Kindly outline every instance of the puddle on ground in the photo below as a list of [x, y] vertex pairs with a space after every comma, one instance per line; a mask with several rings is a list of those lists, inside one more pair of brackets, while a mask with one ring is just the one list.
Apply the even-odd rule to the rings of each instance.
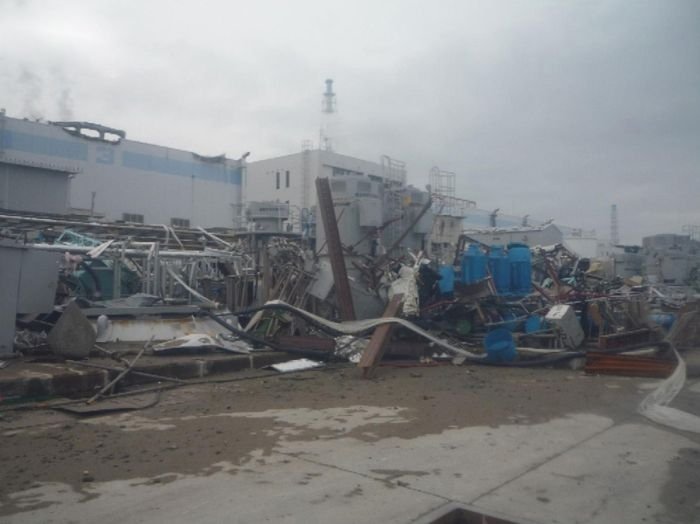
[[[80, 493], [62, 483], [43, 483], [5, 497], [0, 512], [13, 514], [12, 522], [42, 522], [51, 517], [64, 521], [77, 516], [110, 524], [111, 508], [128, 508], [124, 520], [138, 515], [138, 519], [185, 520], [194, 515], [173, 513], [178, 505], [171, 502], [175, 499], [195, 501], [202, 520], [214, 522], [217, 515], [224, 520], [226, 508], [240, 508], [242, 521], [279, 521], [289, 517], [287, 506], [272, 503], [282, 492], [298, 511], [321, 509], [346, 520], [363, 521], [364, 510], [371, 509], [375, 518], [396, 521], [395, 507], [416, 503], [420, 497], [461, 502], [473, 500], [498, 488], [500, 497], [522, 496], [522, 505], [536, 517], [550, 518], [553, 506], [566, 505], [566, 501], [553, 498], [552, 492], [572, 502], [596, 494], [602, 485], [611, 486], [610, 500], [621, 499], [617, 504], [632, 504], [636, 476], [630, 486], [621, 483], [621, 470], [632, 474], [637, 467], [658, 472], [645, 478], [649, 508], [642, 511], [646, 517], [665, 510], [650, 494], [667, 487], [664, 503], [680, 504], [679, 498], [697, 485], [687, 484], [698, 462], [688, 461], [698, 453], [695, 448], [681, 449], [686, 441], [658, 429], [654, 432], [669, 436], [666, 446], [650, 451], [648, 437], [634, 439], [646, 426], [618, 426], [616, 438], [612, 419], [590, 414], [576, 414], [539, 424], [516, 424], [445, 429], [442, 433], [405, 438], [391, 437], [369, 442], [344, 434], [335, 440], [299, 440], [280, 438], [271, 454], [253, 450], [239, 463], [219, 462], [202, 469], [198, 474], [162, 473], [153, 477], [85, 483]], [[318, 431], [355, 430], [377, 424], [399, 424], [407, 422], [406, 410], [372, 406], [355, 406], [346, 408], [271, 410], [255, 413], [228, 413], [199, 416], [195, 418], [230, 417], [267, 418], [281, 424], [280, 432], [313, 428]], [[161, 432], [176, 426], [179, 418], [148, 420], [130, 413], [90, 420], [85, 423], [115, 424], [129, 431], [158, 428]], [[685, 468], [678, 476], [686, 485], [666, 484], [676, 455]], [[533, 491], [520, 493], [508, 486], [532, 471], [526, 486]], [[572, 489], [560, 490], [564, 475], [571, 479]], [[597, 462], [610, 467], [596, 467]]]
[[339, 407], [320, 409], [301, 408], [287, 409], [274, 409], [258, 412], [229, 412], [201, 415], [191, 415], [179, 417], [150, 418], [128, 413], [91, 418], [79, 421], [85, 424], [114, 426], [124, 431], [163, 431], [175, 429], [178, 421], [189, 421], [220, 417], [240, 418], [270, 419], [288, 426], [278, 426], [267, 431], [267, 435], [297, 435], [304, 431], [328, 431], [334, 434], [344, 434], [365, 426], [408, 423], [410, 419], [404, 416], [408, 408], [369, 406], [359, 406]]

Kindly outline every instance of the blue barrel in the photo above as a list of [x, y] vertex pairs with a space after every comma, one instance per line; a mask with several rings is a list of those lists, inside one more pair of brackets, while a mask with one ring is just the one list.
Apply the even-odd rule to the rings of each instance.
[[508, 329], [502, 328], [498, 328], [488, 333], [484, 340], [484, 344], [487, 354], [487, 360], [491, 362], [509, 362], [514, 360], [516, 356], [515, 344], [511, 333]]
[[525, 333], [535, 333], [544, 329], [544, 322], [542, 317], [538, 315], [531, 315], [526, 319], [525, 324]]
[[478, 245], [470, 244], [464, 254], [462, 260], [462, 282], [465, 284], [472, 284], [486, 277], [487, 271], [487, 257], [481, 250]]
[[529, 247], [523, 244], [514, 243], [508, 245], [508, 258], [510, 266], [511, 282], [511, 293], [517, 295], [525, 295], [531, 293], [531, 275], [532, 271], [531, 262], [531, 253]]
[[453, 266], [444, 265], [439, 268], [440, 281], [439, 279], [438, 284], [439, 290], [442, 295], [452, 295], [454, 291], [455, 272]]
[[511, 282], [511, 271], [508, 256], [502, 245], [493, 245], [490, 249], [488, 260], [488, 264], [496, 289], [499, 294], [507, 294], [510, 292]]

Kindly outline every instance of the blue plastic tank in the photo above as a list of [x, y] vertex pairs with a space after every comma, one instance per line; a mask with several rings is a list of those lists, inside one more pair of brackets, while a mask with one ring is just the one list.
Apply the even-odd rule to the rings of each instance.
[[507, 253], [502, 245], [493, 245], [490, 249], [488, 260], [488, 264], [496, 289], [499, 294], [507, 294], [510, 292], [511, 282], [511, 275], [510, 264]]
[[511, 293], [517, 295], [525, 295], [531, 293], [531, 275], [532, 271], [531, 262], [531, 252], [527, 245], [516, 243], [508, 244], [508, 258], [510, 266], [511, 284]]
[[544, 329], [544, 321], [542, 317], [538, 315], [530, 315], [525, 322], [525, 333], [535, 333]]
[[487, 271], [487, 257], [476, 244], [470, 244], [464, 254], [462, 260], [462, 282], [465, 284], [472, 284], [486, 277]]
[[439, 269], [439, 274], [441, 277], [438, 283], [439, 290], [442, 295], [452, 295], [454, 291], [455, 272], [453, 267], [448, 265], [442, 265]]
[[488, 333], [484, 340], [484, 344], [487, 355], [486, 359], [491, 362], [510, 362], [515, 360], [517, 354], [515, 344], [511, 333], [508, 329], [502, 328], [498, 328]]

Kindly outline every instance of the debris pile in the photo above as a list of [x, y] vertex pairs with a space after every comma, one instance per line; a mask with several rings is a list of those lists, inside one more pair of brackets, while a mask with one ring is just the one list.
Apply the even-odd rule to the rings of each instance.
[[[348, 204], [338, 205], [327, 179], [319, 178], [317, 184], [323, 243], [317, 246], [308, 235], [260, 231], [213, 230], [120, 224], [10, 215], [1, 216], [3, 262], [14, 256], [20, 284], [18, 295], [11, 297], [11, 325], [2, 332], [6, 340], [10, 330], [12, 340], [1, 348], [6, 355], [51, 356], [89, 365], [90, 355], [112, 356], [116, 380], [94, 396], [93, 401], [112, 391], [143, 355], [201, 354], [208, 352], [246, 353], [269, 350], [287, 352], [296, 360], [279, 371], [316, 368], [328, 361], [355, 362], [366, 378], [372, 377], [381, 363], [395, 360], [417, 366], [441, 362], [503, 366], [541, 366], [568, 365], [588, 372], [668, 378], [678, 366], [678, 352], [698, 347], [697, 305], [639, 277], [607, 277], [600, 261], [580, 257], [561, 244], [531, 248], [524, 244], [486, 245], [463, 234], [450, 253], [441, 245], [440, 258], [432, 257], [428, 237], [414, 235], [414, 229], [423, 230], [433, 202], [412, 203], [401, 215], [379, 225], [364, 225], [359, 211], [354, 216], [359, 225], [350, 244], [339, 224]], [[384, 248], [388, 222], [396, 229]], [[675, 328], [675, 342], [668, 342], [667, 332]]]

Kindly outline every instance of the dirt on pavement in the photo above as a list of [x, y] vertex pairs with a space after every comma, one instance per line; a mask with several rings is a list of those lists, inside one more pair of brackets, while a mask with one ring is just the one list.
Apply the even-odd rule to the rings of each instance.
[[253, 370], [215, 378], [232, 382], [201, 384], [164, 392], [158, 405], [124, 415], [81, 417], [48, 410], [26, 411], [0, 411], [0, 432], [3, 436], [0, 457], [5, 475], [0, 487], [1, 514], [16, 511], [7, 494], [30, 488], [39, 482], [65, 482], [79, 491], [83, 481], [146, 478], [151, 482], [168, 482], [174, 473], [206, 475], [218, 470], [213, 464], [224, 461], [236, 464], [257, 449], [269, 454], [280, 435], [274, 426], [286, 423], [272, 417], [234, 416], [282, 409], [303, 408], [309, 410], [371, 406], [400, 410], [403, 422], [378, 423], [371, 431], [342, 427], [344, 418], [339, 415], [336, 428], [310, 426], [285, 435], [286, 439], [334, 438], [334, 434], [368, 440], [390, 437], [408, 438], [441, 432], [450, 427], [495, 426], [506, 424], [532, 424], [578, 412], [595, 413], [599, 411], [620, 420], [634, 416], [637, 403], [648, 390], [650, 380], [604, 376], [590, 376], [566, 369], [520, 369], [446, 365], [433, 367], [381, 367], [373, 380], [364, 380], [354, 367], [341, 367], [290, 375], [274, 375]]

